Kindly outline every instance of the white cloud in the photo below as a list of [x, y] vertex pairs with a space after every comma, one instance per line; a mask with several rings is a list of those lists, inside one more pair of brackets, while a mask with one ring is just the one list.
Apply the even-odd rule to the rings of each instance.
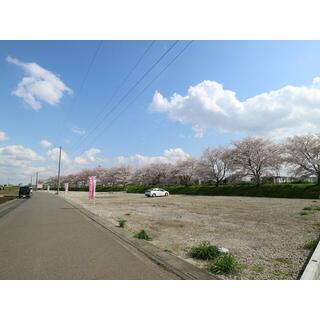
[[21, 145], [8, 145], [0, 148], [0, 153], [1, 157], [11, 158], [20, 161], [18, 160], [23, 160], [36, 161], [43, 160], [43, 157], [39, 156], [36, 152], [29, 148], [24, 147]]
[[72, 94], [72, 90], [65, 85], [61, 80], [58, 75], [56, 75], [50, 71], [43, 68], [36, 63], [26, 63], [14, 58], [9, 56], [6, 58], [6, 62], [14, 64], [20, 67], [25, 71], [26, 75], [20, 82], [17, 87], [12, 93], [17, 96], [23, 99], [32, 109], [37, 110], [42, 108], [42, 102], [46, 102], [50, 105], [54, 105], [58, 104], [65, 93]]
[[28, 183], [30, 180], [30, 176], [36, 172], [42, 173], [43, 172], [49, 172], [49, 168], [43, 166], [44, 158], [31, 149], [25, 147], [21, 145], [8, 145], [0, 148], [0, 183], [7, 183], [9, 179], [10, 183]]
[[174, 149], [168, 149], [164, 150], [163, 154], [158, 156], [147, 156], [139, 154], [127, 157], [121, 156], [117, 157], [117, 162], [120, 164], [128, 164], [132, 165], [141, 166], [156, 163], [163, 163], [167, 164], [174, 163], [180, 160], [185, 160], [190, 157], [190, 155], [186, 153], [180, 148], [176, 148]]
[[7, 140], [8, 138], [5, 132], [1, 131], [0, 132], [0, 142], [3, 141]]
[[[47, 151], [46, 154], [49, 158], [51, 160], [55, 162], [58, 162], [59, 158], [60, 148], [56, 147]], [[71, 160], [65, 151], [62, 148], [61, 153], [61, 162], [64, 164], [68, 164], [72, 161]]]
[[82, 155], [75, 157], [74, 162], [77, 164], [87, 164], [91, 162], [94, 162], [98, 160], [97, 155], [102, 151], [96, 148], [91, 148], [83, 153]]
[[79, 135], [84, 135], [85, 134], [85, 130], [77, 127], [75, 127], [71, 129], [72, 132]]
[[47, 140], [45, 139], [44, 139], [40, 141], [40, 145], [45, 148], [49, 148], [52, 147], [53, 144]]
[[[19, 145], [8, 145], [0, 148], [0, 184], [7, 183], [8, 179], [9, 179], [11, 183], [29, 183], [31, 175], [34, 175], [37, 171], [41, 180], [57, 174], [57, 170], [59, 155], [59, 148], [55, 147], [47, 140], [42, 140], [41, 143], [47, 150], [43, 156], [38, 154], [32, 149]], [[74, 158], [70, 157], [62, 148], [61, 157], [61, 169], [62, 175], [64, 175], [81, 170], [84, 167], [96, 166], [98, 161], [103, 164], [104, 160], [97, 157], [101, 150], [94, 148], [91, 149], [87, 150], [82, 154]]]
[[170, 99], [166, 98], [159, 92], [155, 93], [149, 109], [153, 112], [162, 112], [167, 113], [169, 119], [185, 124], [190, 124], [195, 132], [196, 136], [201, 137], [206, 129], [214, 129], [221, 132], [242, 132], [247, 134], [262, 135], [267, 135], [271, 137], [284, 136], [309, 132], [316, 132], [320, 131], [320, 77], [316, 77], [310, 86], [296, 86], [288, 85], [276, 90], [256, 95], [242, 101], [237, 98], [235, 92], [225, 89], [220, 83], [213, 81], [204, 81], [194, 86], [190, 86], [186, 95], [184, 96], [174, 93]]

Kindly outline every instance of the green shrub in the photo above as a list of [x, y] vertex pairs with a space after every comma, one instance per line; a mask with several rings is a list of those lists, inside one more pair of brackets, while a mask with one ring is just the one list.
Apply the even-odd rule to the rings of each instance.
[[124, 228], [127, 221], [128, 220], [122, 219], [118, 219], [118, 227], [123, 228]]
[[140, 239], [146, 240], [150, 240], [152, 239], [147, 233], [145, 230], [141, 230], [141, 231], [135, 234], [134, 237]]
[[310, 250], [313, 251], [315, 250], [317, 246], [319, 241], [316, 239], [312, 240], [310, 240], [304, 245], [304, 249]]
[[239, 272], [241, 268], [240, 265], [232, 254], [222, 254], [214, 260], [209, 266], [209, 271], [214, 274], [235, 274]]
[[210, 244], [209, 242], [202, 242], [201, 244], [197, 246], [193, 246], [190, 250], [189, 254], [191, 258], [202, 260], [210, 260], [214, 259], [219, 256], [220, 252], [218, 248], [218, 247], [215, 246]]

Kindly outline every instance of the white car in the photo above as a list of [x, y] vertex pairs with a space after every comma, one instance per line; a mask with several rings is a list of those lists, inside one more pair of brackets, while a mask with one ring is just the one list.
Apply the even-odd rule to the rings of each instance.
[[169, 192], [163, 189], [159, 188], [152, 188], [154, 189], [149, 189], [145, 191], [145, 196], [150, 197], [169, 196]]

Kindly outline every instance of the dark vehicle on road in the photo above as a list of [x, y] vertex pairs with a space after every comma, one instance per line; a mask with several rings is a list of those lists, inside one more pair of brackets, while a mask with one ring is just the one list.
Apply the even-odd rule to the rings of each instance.
[[20, 186], [19, 193], [19, 198], [26, 197], [30, 198], [30, 190], [29, 186], [22, 186], [21, 188]]

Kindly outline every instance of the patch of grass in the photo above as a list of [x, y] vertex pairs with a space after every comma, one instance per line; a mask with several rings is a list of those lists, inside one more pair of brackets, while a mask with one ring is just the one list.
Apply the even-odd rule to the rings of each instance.
[[241, 268], [241, 265], [240, 265], [232, 254], [222, 254], [214, 260], [209, 266], [209, 271], [214, 274], [235, 274], [239, 272]]
[[169, 249], [164, 249], [164, 252], [171, 253], [173, 252]]
[[302, 209], [304, 211], [320, 211], [320, 206], [317, 206], [313, 205], [311, 206], [307, 206]]
[[313, 212], [305, 211], [303, 211], [299, 213], [301, 216], [309, 215], [309, 214]]
[[291, 259], [282, 257], [278, 257], [274, 259], [275, 261], [283, 264], [290, 264], [292, 263]]
[[264, 267], [261, 265], [260, 265], [256, 264], [258, 265], [253, 265], [251, 269], [255, 272], [258, 273], [262, 273], [264, 271]]
[[125, 216], [130, 216], [131, 214], [130, 213], [126, 213]]
[[271, 273], [276, 277], [282, 279], [290, 279], [291, 275], [290, 276], [290, 272], [283, 270], [275, 270]]
[[124, 228], [127, 221], [128, 220], [123, 219], [119, 218], [121, 219], [118, 219], [118, 227], [123, 228]]
[[315, 223], [314, 226], [318, 229], [320, 229], [320, 223]]
[[141, 231], [135, 234], [134, 237], [140, 239], [146, 240], [148, 241], [152, 239], [145, 230], [141, 230]]
[[303, 248], [309, 250], [314, 251], [316, 248], [318, 244], [318, 240], [316, 239], [312, 240], [310, 240], [306, 242]]
[[220, 255], [220, 252], [217, 246], [211, 245], [208, 241], [207, 243], [206, 241], [201, 243], [197, 246], [194, 246], [190, 249], [189, 254], [191, 258], [202, 260], [210, 260], [214, 259]]

